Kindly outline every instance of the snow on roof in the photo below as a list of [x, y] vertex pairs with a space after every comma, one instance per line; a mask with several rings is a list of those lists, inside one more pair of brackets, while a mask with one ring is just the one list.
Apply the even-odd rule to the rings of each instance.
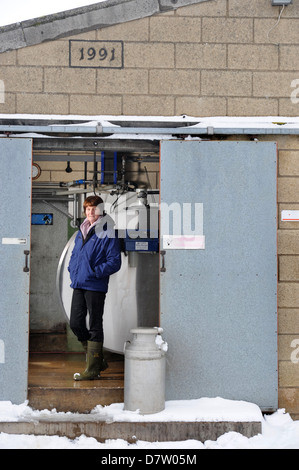
[[113, 134], [113, 138], [144, 138], [153, 140], [160, 139], [162, 135], [179, 134], [194, 136], [220, 134], [299, 134], [299, 117], [266, 116], [258, 117], [228, 117], [224, 116], [206, 117], [197, 117], [184, 115], [180, 116], [128, 116], [94, 115], [89, 116], [75, 115], [39, 115], [17, 114], [0, 114], [0, 130], [4, 132], [8, 131], [40, 132], [48, 130], [53, 132], [58, 131], [58, 125], [61, 132], [80, 134], [80, 130], [85, 134], [95, 134], [102, 135]]

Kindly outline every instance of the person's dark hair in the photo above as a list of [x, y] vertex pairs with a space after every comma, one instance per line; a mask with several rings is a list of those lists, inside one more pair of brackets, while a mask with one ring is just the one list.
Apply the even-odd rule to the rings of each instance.
[[[94, 195], [95, 196], [90, 196], [86, 198], [83, 204], [84, 214], [86, 211], [86, 207], [91, 206], [97, 207], [97, 206], [101, 205], [103, 205], [103, 201], [101, 197]], [[103, 212], [103, 209], [102, 211], [101, 209], [101, 213]], [[102, 206], [101, 208], [102, 209], [104, 207]]]

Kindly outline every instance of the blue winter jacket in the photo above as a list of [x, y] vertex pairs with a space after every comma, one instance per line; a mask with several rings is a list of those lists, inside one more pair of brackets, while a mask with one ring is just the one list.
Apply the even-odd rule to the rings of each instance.
[[71, 280], [71, 287], [94, 291], [107, 292], [108, 290], [109, 276], [119, 270], [121, 266], [121, 255], [119, 241], [115, 236], [111, 236], [111, 231], [104, 231], [94, 227], [89, 231], [85, 240], [84, 239], [81, 230], [79, 230], [75, 239], [75, 243], [70, 260], [68, 268]]

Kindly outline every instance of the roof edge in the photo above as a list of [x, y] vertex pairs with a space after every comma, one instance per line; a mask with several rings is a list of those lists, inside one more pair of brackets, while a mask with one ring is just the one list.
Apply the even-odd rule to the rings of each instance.
[[65, 37], [86, 32], [95, 29], [99, 29], [134, 20], [140, 19], [193, 4], [210, 1], [212, 0], [107, 0], [102, 2], [32, 19], [0, 27], [0, 53], [59, 39]]

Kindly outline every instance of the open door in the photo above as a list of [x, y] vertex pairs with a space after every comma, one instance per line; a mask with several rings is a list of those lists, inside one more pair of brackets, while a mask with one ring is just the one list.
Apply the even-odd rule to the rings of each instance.
[[226, 399], [245, 400], [255, 403], [265, 410], [277, 409], [278, 384], [277, 369], [277, 196], [277, 148], [275, 143], [199, 141], [162, 141], [161, 146], [161, 253], [160, 296], [160, 323], [169, 346], [166, 377], [166, 396], [168, 400], [219, 396]]
[[1, 201], [0, 212], [0, 277], [1, 281], [0, 316], [0, 400], [8, 400], [15, 404], [21, 404], [26, 400], [27, 396], [29, 313], [29, 266], [31, 215], [31, 183], [32, 161], [32, 139], [26, 138], [0, 138]]

